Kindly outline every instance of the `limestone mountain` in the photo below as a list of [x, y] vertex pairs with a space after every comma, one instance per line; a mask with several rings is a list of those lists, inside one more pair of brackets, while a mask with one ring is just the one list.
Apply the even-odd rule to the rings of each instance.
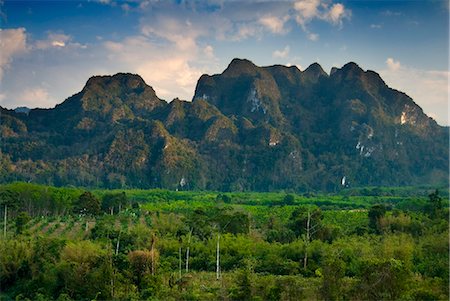
[[192, 102], [175, 99], [169, 103], [158, 98], [154, 90], [137, 75], [123, 73], [112, 76], [96, 76], [89, 79], [83, 90], [52, 109], [14, 110], [1, 109], [0, 132], [2, 136], [0, 174], [0, 181], [25, 180], [57, 185], [73, 185], [111, 187], [151, 187], [223, 190], [271, 190], [290, 189], [298, 191], [339, 189], [345, 175], [347, 185], [404, 185], [445, 183], [448, 178], [448, 127], [442, 127], [425, 115], [420, 107], [408, 96], [387, 86], [377, 73], [363, 70], [356, 63], [349, 63], [341, 68], [333, 68], [328, 75], [317, 62], [301, 72], [298, 68], [278, 65], [266, 67], [258, 67], [248, 60], [234, 59], [222, 74], [204, 75], [199, 79]]

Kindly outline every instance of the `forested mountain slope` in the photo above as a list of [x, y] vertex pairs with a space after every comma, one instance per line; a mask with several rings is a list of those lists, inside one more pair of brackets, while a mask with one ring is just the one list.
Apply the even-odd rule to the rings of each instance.
[[354, 63], [348, 63], [340, 69], [333, 68], [328, 76], [317, 62], [301, 72], [297, 67], [280, 66], [258, 67], [248, 60], [234, 59], [223, 73], [211, 76], [205, 74], [199, 79], [192, 103], [176, 99], [169, 103], [158, 98], [154, 90], [137, 75], [120, 73], [113, 76], [97, 76], [90, 78], [82, 91], [70, 97], [53, 109], [13, 110], [1, 109], [1, 147], [0, 182], [20, 180], [57, 185], [67, 185], [109, 187], [161, 187], [173, 189], [251, 190], [260, 191], [290, 189], [299, 191], [316, 190], [333, 191], [341, 186], [345, 175], [345, 186], [440, 184], [448, 181], [448, 128], [439, 126], [434, 120], [426, 116], [418, 105], [407, 95], [387, 86], [377, 73], [364, 70]]

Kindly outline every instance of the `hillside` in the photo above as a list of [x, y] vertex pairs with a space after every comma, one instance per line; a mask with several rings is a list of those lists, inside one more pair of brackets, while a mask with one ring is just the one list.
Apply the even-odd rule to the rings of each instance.
[[440, 184], [448, 181], [448, 128], [439, 126], [434, 120], [425, 115], [420, 107], [407, 95], [387, 86], [377, 73], [363, 70], [356, 63], [348, 63], [340, 69], [333, 68], [328, 75], [317, 62], [302, 71], [294, 67], [279, 66], [259, 67], [247, 60], [234, 59], [222, 74], [204, 75], [199, 79], [192, 103], [176, 99], [169, 103], [158, 98], [154, 90], [137, 75], [119, 73], [113, 76], [97, 76], [90, 78], [82, 91], [70, 97], [53, 109], [13, 110], [1, 109], [2, 155], [0, 169], [0, 182], [19, 180], [50, 184], [116, 188], [121, 187], [226, 190], [240, 191], [247, 190], [265, 191], [287, 189], [302, 191], [316, 190], [331, 191], [339, 189], [344, 181], [346, 186]]

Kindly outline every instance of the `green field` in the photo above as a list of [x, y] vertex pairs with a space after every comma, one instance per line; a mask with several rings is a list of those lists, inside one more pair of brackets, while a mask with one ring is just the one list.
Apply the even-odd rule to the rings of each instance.
[[59, 188], [23, 183], [0, 185], [1, 216], [3, 221], [6, 207], [6, 231], [0, 234], [0, 300], [303, 300], [448, 300], [449, 263], [448, 218], [448, 189], [441, 189], [438, 195], [431, 187], [385, 188], [357, 188], [343, 190], [334, 194], [298, 194], [282, 192], [260, 193], [231, 193], [157, 190], [86, 190], [79, 188]]

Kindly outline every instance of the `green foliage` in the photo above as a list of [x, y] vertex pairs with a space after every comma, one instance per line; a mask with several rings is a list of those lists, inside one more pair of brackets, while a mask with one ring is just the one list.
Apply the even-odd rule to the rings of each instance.
[[373, 231], [377, 233], [381, 233], [380, 219], [384, 216], [386, 212], [386, 206], [382, 204], [378, 204], [371, 207], [368, 213], [369, 221], [369, 228]]
[[343, 279], [345, 275], [345, 263], [341, 258], [332, 257], [325, 260], [322, 271], [323, 276], [323, 280], [321, 292], [322, 295], [325, 300], [343, 300]]
[[393, 259], [389, 259], [366, 260], [362, 265], [360, 282], [357, 287], [362, 298], [369, 300], [397, 300], [405, 294], [410, 280], [411, 274], [401, 260]]
[[13, 286], [17, 282], [24, 278], [27, 279], [29, 274], [30, 269], [31, 253], [30, 243], [25, 240], [22, 239], [18, 240], [2, 240], [0, 244], [0, 284], [3, 288]]
[[60, 254], [61, 260], [56, 265], [58, 286], [63, 287], [62, 292], [66, 293], [73, 299], [95, 298], [100, 293], [103, 298], [110, 296], [109, 283], [108, 283], [112, 273], [109, 256], [103, 246], [90, 241], [80, 241], [78, 242], [69, 242], [62, 250]]
[[229, 195], [225, 194], [218, 194], [216, 198], [217, 201], [222, 201], [227, 204], [231, 202], [231, 197]]
[[81, 190], [73, 188], [58, 188], [21, 182], [3, 185], [0, 185], [0, 194], [10, 196], [2, 198], [4, 201], [8, 200], [9, 207], [14, 210], [27, 212], [31, 216], [48, 215], [53, 214], [57, 215], [66, 213], [72, 211], [72, 205], [78, 198], [82, 192]]
[[121, 208], [122, 209], [126, 209], [125, 208], [128, 204], [128, 200], [125, 192], [120, 192], [122, 193], [107, 193], [103, 195], [101, 203], [101, 208], [104, 212], [114, 214], [114, 212], [119, 212]]
[[75, 203], [74, 208], [75, 212], [81, 215], [96, 215], [100, 213], [100, 202], [98, 198], [94, 196], [91, 192], [85, 192], [77, 199], [79, 200]]
[[236, 275], [235, 276], [235, 282], [234, 287], [231, 288], [230, 293], [231, 300], [252, 300], [252, 296], [251, 275], [251, 269], [248, 267], [237, 271]]
[[16, 233], [18, 234], [22, 233], [23, 230], [25, 226], [30, 220], [31, 219], [28, 213], [26, 212], [21, 212], [16, 218], [15, 223], [16, 229]]
[[283, 204], [286, 205], [293, 205], [295, 201], [295, 196], [291, 194], [287, 194], [283, 199]]
[[429, 213], [431, 218], [435, 218], [439, 216], [443, 207], [442, 201], [442, 197], [439, 195], [439, 191], [436, 189], [435, 191], [430, 194], [429, 195]]
[[308, 217], [309, 219], [309, 225], [312, 230], [310, 234], [311, 236], [315, 233], [320, 230], [321, 224], [323, 217], [322, 211], [318, 208], [312, 208], [302, 206], [304, 207], [297, 207], [292, 213], [290, 219], [290, 223], [289, 227], [297, 236], [306, 235], [307, 231], [308, 223]]
[[18, 199], [19, 199], [19, 195], [15, 190], [6, 188], [7, 189], [2, 189], [0, 192], [0, 204], [3, 206], [7, 206], [11, 209], [15, 207], [17, 207]]
[[[168, 103], [158, 98], [154, 90], [135, 74], [122, 74], [90, 78], [81, 92], [74, 95], [51, 110], [32, 110], [27, 115], [1, 108], [2, 157], [0, 161], [0, 183], [17, 181], [86, 187], [120, 188], [133, 187], [141, 188], [196, 189], [222, 191], [296, 191], [302, 193], [314, 191], [336, 192], [342, 189], [368, 196], [385, 196], [387, 191], [374, 187], [356, 187], [362, 185], [386, 185], [447, 184], [449, 176], [448, 149], [449, 129], [438, 125], [424, 114], [408, 96], [389, 87], [374, 72], [365, 72], [353, 63], [348, 64], [329, 77], [316, 63], [302, 73], [283, 66], [259, 67], [246, 60], [233, 60], [223, 74], [200, 77], [193, 102], [178, 101]], [[415, 123], [398, 124], [399, 115], [403, 107], [408, 107], [408, 119]], [[342, 187], [341, 180], [344, 175], [347, 179], [346, 188]]]
[[[76, 198], [67, 198], [67, 207], [54, 211], [44, 206], [53, 206], [60, 195], [69, 195], [64, 188], [12, 185], [20, 197], [29, 197], [23, 187], [30, 187], [38, 204], [33, 210], [48, 211], [46, 216], [31, 216], [32, 220], [22, 224], [22, 232], [0, 240], [0, 281], [2, 298], [40, 300], [250, 300], [383, 300], [448, 299], [449, 261], [448, 220], [441, 215], [430, 218], [428, 207], [422, 206], [409, 211], [403, 209], [407, 203], [427, 202], [426, 195], [418, 197], [314, 195], [306, 196], [295, 195], [295, 204], [280, 206], [287, 193], [230, 193], [229, 203], [217, 198], [218, 193], [156, 190], [126, 190], [127, 201], [112, 216], [109, 208], [95, 216], [72, 214], [60, 215], [64, 212], [71, 213], [73, 206], [77, 208], [82, 190], [74, 189]], [[104, 200], [121, 196], [123, 191], [108, 191], [98, 190], [92, 192], [88, 199]], [[11, 209], [10, 227], [25, 216], [20, 209], [23, 203], [19, 200], [17, 209]], [[220, 280], [216, 280], [217, 233], [220, 233]], [[377, 231], [367, 231], [371, 216], [375, 222]], [[308, 213], [310, 218], [310, 239], [306, 240]], [[129, 208], [132, 202], [139, 202], [140, 210]], [[187, 252], [189, 246], [189, 272], [186, 274]], [[179, 253], [180, 247], [182, 271], [179, 277]], [[306, 252], [309, 258], [305, 269], [303, 263]]]

